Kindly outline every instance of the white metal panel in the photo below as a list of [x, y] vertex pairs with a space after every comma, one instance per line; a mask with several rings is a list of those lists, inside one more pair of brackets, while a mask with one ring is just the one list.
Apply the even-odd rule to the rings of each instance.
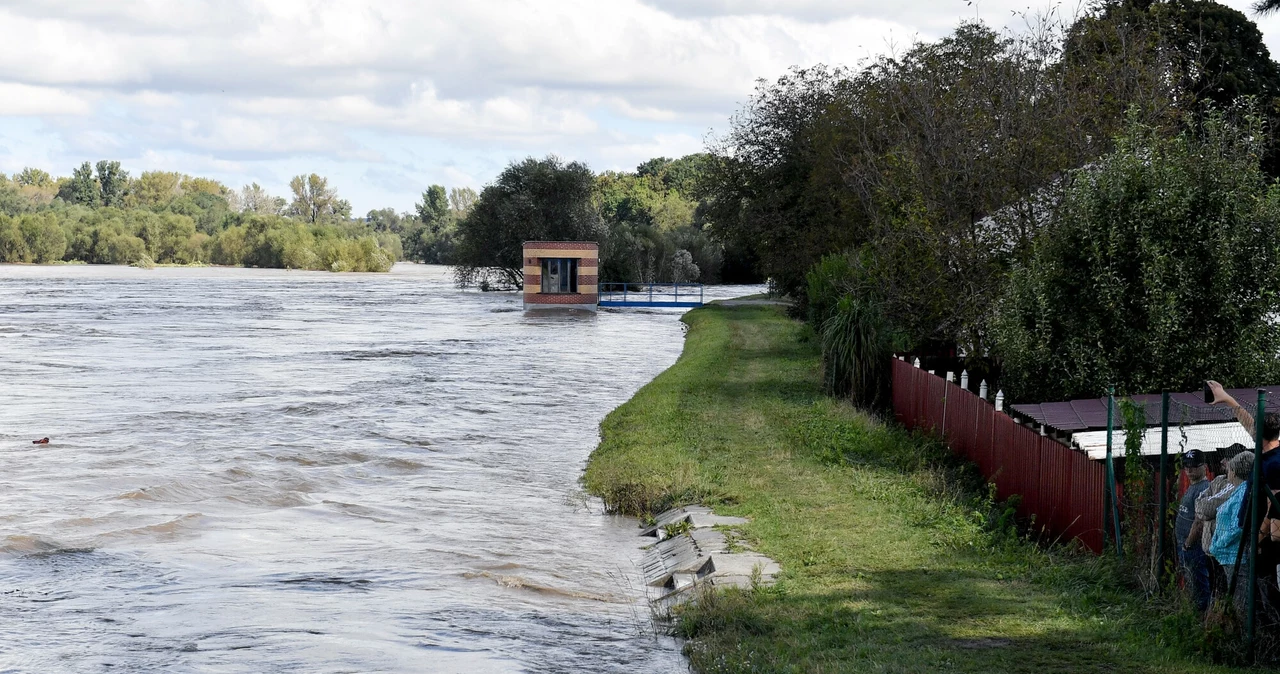
[[[1168, 450], [1171, 456], [1192, 449], [1199, 449], [1203, 451], [1215, 451], [1237, 443], [1252, 449], [1256, 444], [1237, 421], [1176, 427], [1169, 428]], [[1073, 433], [1071, 440], [1073, 446], [1088, 453], [1089, 458], [1095, 460], [1106, 459], [1106, 430]], [[1161, 428], [1149, 427], [1144, 434], [1141, 454], [1159, 456], [1161, 443]], [[1120, 457], [1124, 455], [1126, 434], [1117, 428], [1113, 433], [1113, 456]]]

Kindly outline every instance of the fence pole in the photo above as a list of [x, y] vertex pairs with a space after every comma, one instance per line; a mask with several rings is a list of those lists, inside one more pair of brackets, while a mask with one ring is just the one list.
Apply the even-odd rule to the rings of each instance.
[[1114, 408], [1115, 404], [1113, 386], [1108, 391], [1107, 416], [1106, 469], [1106, 490], [1104, 508], [1106, 515], [1110, 520], [1117, 556], [1122, 556], [1121, 534], [1119, 512], [1119, 506], [1116, 502], [1115, 494], [1116, 484], [1113, 455]]
[[[942, 389], [943, 393], [943, 404], [941, 426], [941, 434], [944, 440], [946, 439], [946, 423], [949, 392], [946, 384], [950, 382], [949, 377], [945, 382]], [[947, 374], [952, 375], [949, 371]]]
[[1255, 457], [1251, 480], [1252, 488], [1250, 514], [1250, 527], [1245, 533], [1250, 541], [1250, 553], [1248, 561], [1249, 594], [1247, 602], [1247, 618], [1246, 623], [1247, 641], [1247, 657], [1252, 662], [1255, 656], [1256, 634], [1257, 573], [1258, 533], [1261, 523], [1261, 512], [1263, 487], [1261, 480], [1262, 475], [1261, 468], [1263, 448], [1263, 419], [1265, 414], [1266, 390], [1259, 388], [1257, 392], [1257, 405], [1255, 415]]
[[1165, 579], [1166, 561], [1167, 518], [1168, 502], [1168, 428], [1170, 401], [1170, 395], [1168, 391], [1163, 391], [1161, 401], [1161, 449], [1158, 484], [1159, 492], [1157, 517], [1158, 517], [1158, 580], [1162, 585]]

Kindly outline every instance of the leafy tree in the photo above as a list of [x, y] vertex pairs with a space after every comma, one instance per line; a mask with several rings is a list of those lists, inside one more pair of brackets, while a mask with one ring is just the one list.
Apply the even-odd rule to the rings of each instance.
[[28, 210], [30, 205], [22, 192], [22, 186], [13, 181], [7, 179], [0, 173], [0, 214], [15, 216]]
[[[697, 218], [698, 203], [669, 185], [667, 180], [671, 167], [682, 161], [661, 158], [641, 164], [636, 173], [606, 172], [596, 178], [595, 199], [604, 222], [606, 234], [601, 254], [601, 279], [605, 281], [671, 281], [716, 280], [723, 260], [723, 245], [712, 240]], [[690, 256], [689, 267], [677, 262], [677, 253], [682, 250]], [[693, 276], [688, 276], [689, 270], [698, 270]]]
[[72, 177], [62, 185], [59, 191], [58, 196], [68, 203], [92, 207], [98, 207], [101, 203], [101, 192], [97, 181], [94, 177], [93, 168], [89, 162], [84, 162], [81, 166], [74, 170]]
[[145, 242], [137, 236], [123, 234], [110, 238], [106, 243], [104, 261], [111, 264], [126, 265], [142, 262], [149, 259], [146, 250]]
[[1204, 377], [1214, 376], [1238, 386], [1263, 385], [1280, 375], [1280, 326], [1273, 321], [1280, 309], [1280, 298], [1273, 291], [1280, 279], [1280, 188], [1272, 186], [1260, 168], [1262, 121], [1251, 115], [1238, 127], [1214, 112], [1199, 127], [1167, 140], [1151, 128], [1134, 124], [1122, 138], [1116, 151], [1075, 172], [1050, 223], [1036, 238], [1031, 258], [1013, 272], [995, 324], [997, 351], [1004, 364], [1004, 389], [1018, 400], [1047, 400], [1100, 395], [1109, 384], [1122, 393], [1194, 389]]
[[636, 170], [636, 174], [641, 177], [656, 177], [661, 179], [665, 173], [667, 168], [672, 162], [671, 158], [663, 157], [655, 157], [641, 163]]
[[[329, 187], [327, 178], [313, 174], [295, 176], [290, 182], [293, 199], [289, 211], [310, 223], [316, 223], [333, 217], [341, 206], [335, 190]], [[349, 204], [347, 210], [349, 214]]]
[[18, 222], [18, 227], [26, 244], [29, 261], [44, 264], [60, 260], [66, 251], [67, 242], [66, 237], [55, 216], [51, 214], [38, 215], [29, 214], [23, 216]]
[[107, 207], [125, 207], [125, 199], [128, 192], [130, 180], [127, 172], [122, 170], [120, 162], [114, 161], [101, 160], [96, 164], [97, 174], [97, 180], [101, 193], [100, 203]]
[[367, 214], [365, 220], [372, 229], [377, 232], [388, 232], [399, 233], [405, 229], [404, 221], [407, 219], [408, 213], [403, 216], [399, 214], [392, 208], [370, 210]]
[[230, 191], [225, 185], [218, 181], [212, 179], [200, 177], [195, 177], [184, 175], [182, 182], [182, 188], [183, 192], [188, 194], [197, 193], [201, 193], [224, 198]]
[[174, 199], [182, 195], [182, 184], [184, 176], [178, 172], [155, 171], [148, 171], [140, 174], [130, 187], [130, 193], [139, 205], [145, 207], [157, 207], [169, 204]]
[[1114, 30], [1119, 23], [1145, 28], [1145, 39], [1160, 51], [1173, 57], [1166, 62], [1179, 91], [1191, 98], [1182, 102], [1189, 109], [1203, 101], [1211, 101], [1221, 107], [1232, 104], [1241, 96], [1254, 96], [1268, 103], [1280, 94], [1280, 69], [1272, 60], [1258, 28], [1244, 13], [1216, 2], [1200, 0], [1111, 0], [1102, 4], [1102, 10], [1082, 20], [1081, 25], [1087, 27], [1109, 24], [1107, 30]]
[[509, 287], [519, 287], [523, 277], [522, 243], [529, 240], [600, 240], [603, 235], [600, 216], [593, 203], [594, 173], [584, 164], [576, 162], [564, 163], [558, 157], [550, 156], [540, 161], [531, 157], [508, 166], [491, 185], [485, 187], [471, 212], [458, 226], [455, 259], [457, 278], [460, 285], [494, 283]]
[[478, 196], [474, 189], [467, 187], [453, 188], [449, 190], [449, 202], [452, 210], [457, 218], [465, 217], [473, 206], [478, 198]]
[[286, 205], [282, 198], [272, 196], [256, 182], [243, 187], [238, 196], [237, 210], [241, 212], [265, 215], [281, 213]]
[[839, 86], [851, 76], [843, 69], [819, 66], [794, 70], [772, 83], [761, 82], [744, 108], [732, 118], [727, 134], [709, 143], [711, 154], [703, 180], [707, 199], [703, 212], [712, 230], [729, 247], [743, 248], [760, 261], [760, 270], [781, 291], [793, 294], [801, 287], [805, 271], [823, 255], [860, 241], [859, 225], [846, 216], [841, 199], [833, 199], [843, 188], [830, 182], [831, 173], [819, 173], [817, 168], [829, 146], [830, 138], [820, 140], [812, 132], [818, 121], [836, 101]]
[[457, 199], [460, 206], [469, 199], [474, 201], [474, 191], [467, 190], [471, 197], [455, 188], [452, 193], [440, 185], [432, 185], [422, 193], [422, 199], [415, 205], [416, 217], [414, 223], [406, 222], [401, 232], [402, 253], [409, 259], [432, 264], [449, 263], [452, 254], [454, 235], [459, 214], [452, 206], [452, 200]]
[[1085, 16], [1073, 27], [1072, 41], [1083, 43], [1106, 41], [1108, 35], [1122, 38], [1133, 54], [1149, 62], [1144, 68], [1131, 63], [1125, 71], [1094, 72], [1097, 79], [1132, 80], [1132, 73], [1157, 73], [1167, 99], [1178, 101], [1172, 122], [1181, 122], [1183, 113], [1198, 111], [1202, 103], [1211, 102], [1220, 110], [1247, 96], [1256, 99], [1269, 121], [1270, 146], [1263, 167], [1273, 176], [1280, 174], [1280, 89], [1280, 67], [1273, 61], [1257, 27], [1244, 13], [1216, 2], [1200, 0], [1110, 0], [1102, 3], [1098, 10]]
[[450, 205], [446, 189], [440, 185], [432, 185], [423, 192], [421, 201], [414, 205], [419, 219], [423, 224], [430, 226], [435, 223], [442, 223], [449, 215]]
[[13, 177], [13, 181], [20, 185], [34, 187], [49, 187], [55, 183], [49, 173], [40, 169], [31, 167], [27, 167]]
[[0, 213], [0, 262], [7, 263], [23, 263], [31, 261], [30, 252], [27, 246], [25, 238], [19, 228], [17, 221], [6, 215]]
[[687, 250], [679, 249], [673, 255], [671, 276], [672, 282], [681, 283], [696, 281], [701, 273], [697, 265], [694, 263], [692, 255]]

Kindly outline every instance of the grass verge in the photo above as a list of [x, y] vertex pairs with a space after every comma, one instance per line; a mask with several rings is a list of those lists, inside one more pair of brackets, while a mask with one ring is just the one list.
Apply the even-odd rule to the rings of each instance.
[[615, 510], [640, 516], [682, 504], [702, 501], [723, 514], [750, 517], [742, 532], [754, 548], [780, 562], [784, 572], [775, 587], [715, 593], [678, 613], [674, 629], [689, 640], [685, 650], [697, 672], [1216, 672], [1243, 671], [1208, 663], [1202, 628], [1190, 613], [1140, 598], [1104, 560], [1070, 550], [1037, 546], [1013, 532], [1004, 509], [990, 500], [978, 476], [933, 440], [902, 431], [821, 394], [818, 352], [800, 324], [786, 318], [777, 307], [712, 305], [686, 314], [689, 331], [681, 359], [603, 421], [601, 443], [588, 464], [584, 484]]

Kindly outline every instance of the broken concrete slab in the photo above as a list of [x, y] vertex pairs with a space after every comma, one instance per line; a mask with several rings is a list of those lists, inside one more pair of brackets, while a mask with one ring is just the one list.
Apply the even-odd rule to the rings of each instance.
[[[692, 599], [694, 589], [701, 586], [722, 587], [749, 587], [756, 583], [767, 585], [773, 583], [781, 569], [775, 561], [754, 551], [746, 550], [739, 544], [731, 544], [730, 539], [720, 527], [740, 526], [749, 522], [746, 518], [718, 516], [706, 506], [687, 506], [665, 512], [654, 518], [654, 524], [642, 531], [641, 535], [655, 537], [659, 540], [647, 548], [641, 565], [646, 584], [651, 590], [651, 602], [664, 609]], [[686, 530], [677, 535], [666, 537], [672, 524], [687, 523]]]
[[746, 518], [721, 516], [715, 515], [710, 508], [695, 505], [672, 509], [660, 514], [654, 518], [654, 524], [641, 532], [641, 536], [665, 537], [665, 529], [671, 525], [686, 521], [692, 528], [700, 528], [720, 526], [738, 526], [748, 523]]

